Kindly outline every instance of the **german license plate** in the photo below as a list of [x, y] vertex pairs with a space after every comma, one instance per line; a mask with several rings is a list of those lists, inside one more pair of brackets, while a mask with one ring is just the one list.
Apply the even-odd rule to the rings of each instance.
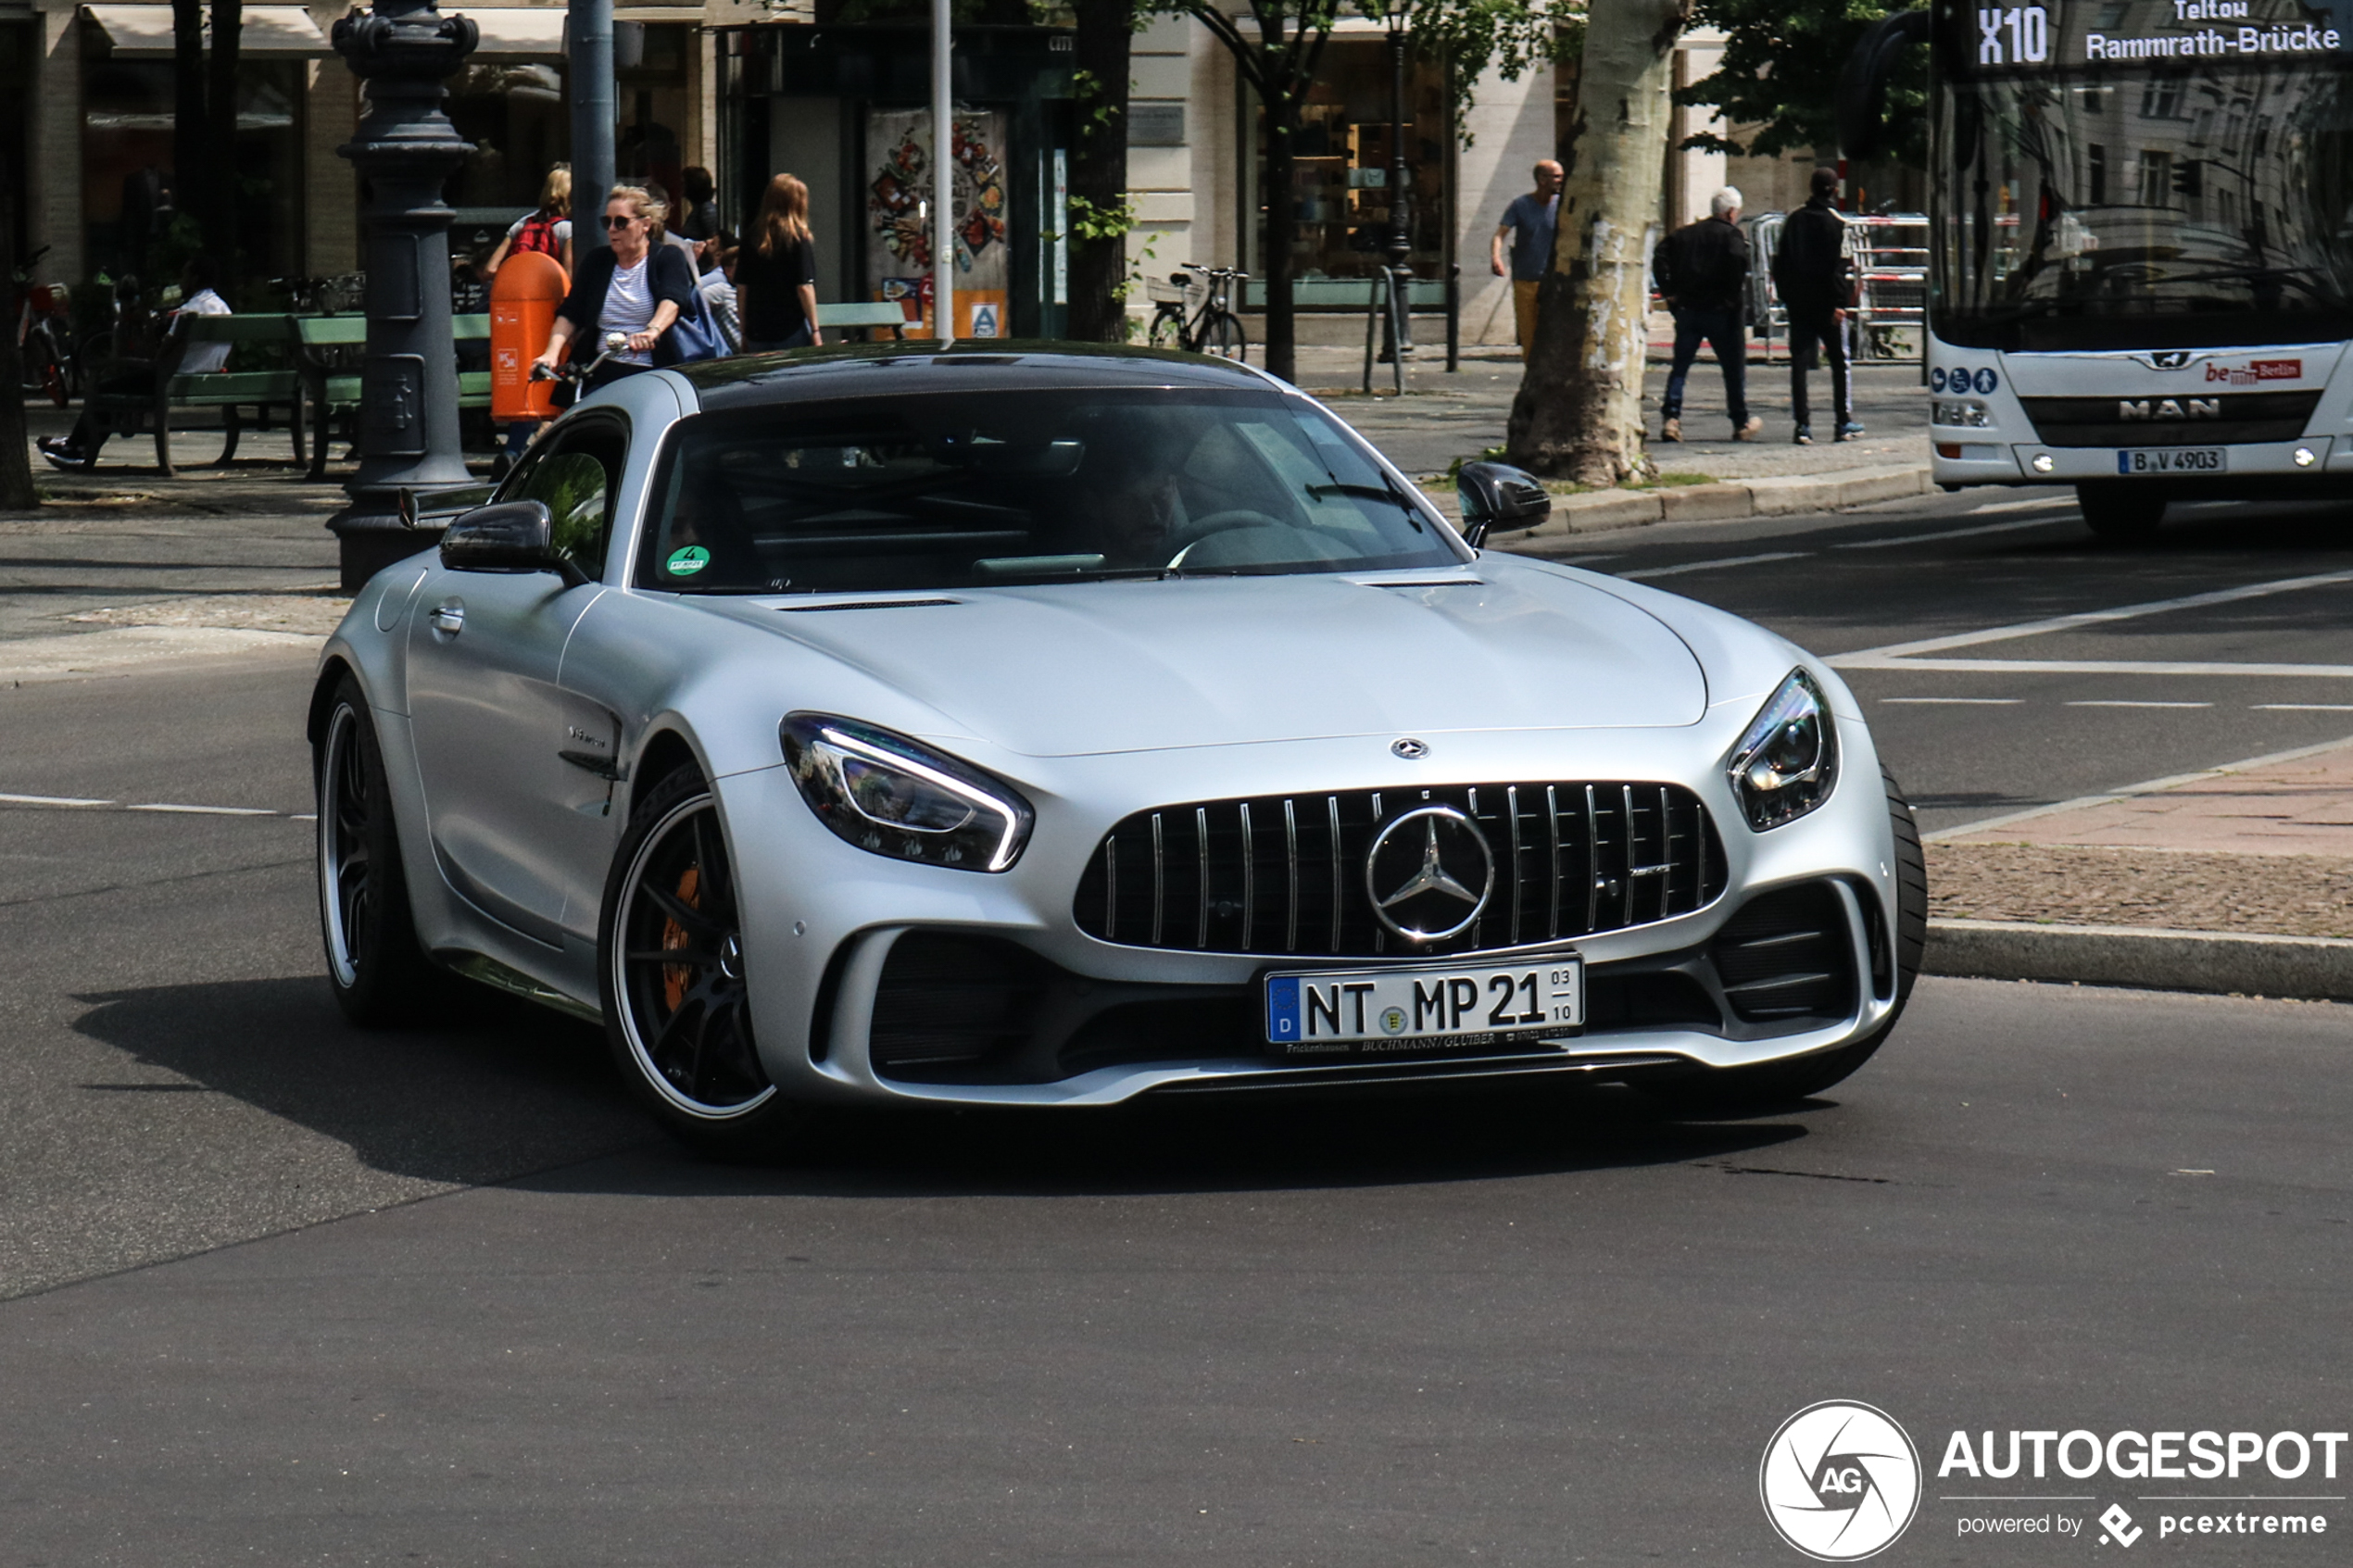
[[1576, 1030], [1583, 1023], [1582, 959], [1574, 953], [1504, 967], [1429, 965], [1354, 972], [1325, 971], [1268, 974], [1265, 981], [1266, 1039], [1288, 1055], [1350, 1054], [1427, 1048], [1470, 1048]]
[[2193, 473], [2217, 474], [2227, 472], [2227, 447], [2183, 447], [2121, 449], [2117, 453], [2119, 473], [2128, 475], [2144, 474]]

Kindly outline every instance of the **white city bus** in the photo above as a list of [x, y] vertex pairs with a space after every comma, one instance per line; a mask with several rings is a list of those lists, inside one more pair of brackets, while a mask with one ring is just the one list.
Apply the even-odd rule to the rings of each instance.
[[[2135, 538], [2154, 532], [2170, 499], [2353, 495], [2353, 0], [2053, 0], [2021, 6], [1936, 0], [1927, 15], [1893, 19], [1881, 32], [1926, 33], [1931, 48], [1931, 244], [1928, 358], [1934, 479], [1944, 485], [2073, 483], [2088, 524], [2101, 535]], [[1856, 64], [1875, 105], [1893, 41], [1867, 39]], [[1877, 79], [1863, 56], [1877, 47]]]

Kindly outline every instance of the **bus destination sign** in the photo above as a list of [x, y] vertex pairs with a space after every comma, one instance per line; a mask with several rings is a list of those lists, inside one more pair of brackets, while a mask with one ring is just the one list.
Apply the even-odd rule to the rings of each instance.
[[1977, 6], [1964, 57], [1982, 69], [2067, 65], [2291, 60], [2346, 53], [2349, 36], [2329, 6], [2307, 6], [2291, 0], [2060, 0], [2053, 5]]

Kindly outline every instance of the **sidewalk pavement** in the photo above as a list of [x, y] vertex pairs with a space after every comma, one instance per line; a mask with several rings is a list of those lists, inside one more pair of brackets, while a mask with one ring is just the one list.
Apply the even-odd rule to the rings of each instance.
[[2353, 1000], [2353, 736], [2343, 741], [2149, 784], [1939, 834], [1927, 845], [1931, 917], [1931, 972]]

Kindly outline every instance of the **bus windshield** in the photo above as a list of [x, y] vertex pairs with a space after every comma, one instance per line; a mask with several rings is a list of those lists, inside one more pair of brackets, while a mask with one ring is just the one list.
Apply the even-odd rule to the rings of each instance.
[[1939, 336], [1963, 346], [2022, 349], [2187, 347], [2306, 342], [2353, 337], [2353, 0], [2341, 23], [2330, 8], [2286, 0], [2057, 0], [2049, 6], [1981, 8], [1946, 0], [1937, 8], [1939, 83], [1932, 163], [1943, 217], [1932, 258], [1932, 309]]

